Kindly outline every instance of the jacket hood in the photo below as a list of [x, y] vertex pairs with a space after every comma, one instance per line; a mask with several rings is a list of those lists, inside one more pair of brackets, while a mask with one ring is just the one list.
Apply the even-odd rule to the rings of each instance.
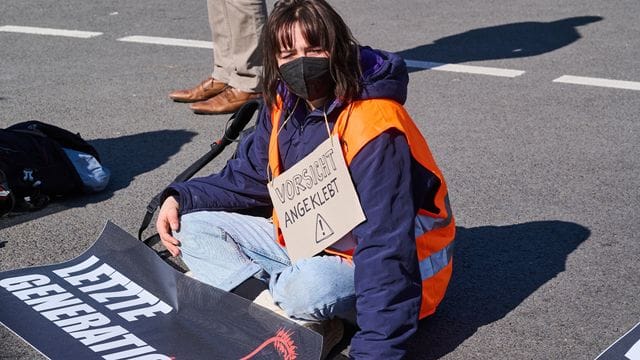
[[394, 100], [401, 104], [405, 104], [407, 93], [407, 89], [409, 78], [405, 62], [399, 55], [368, 47], [360, 47], [360, 61], [362, 69], [362, 89], [360, 99], [386, 98]]

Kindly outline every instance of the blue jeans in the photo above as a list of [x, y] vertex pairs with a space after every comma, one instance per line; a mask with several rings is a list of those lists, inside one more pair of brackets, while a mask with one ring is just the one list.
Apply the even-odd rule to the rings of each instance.
[[274, 226], [268, 219], [234, 213], [218, 211], [212, 212], [202, 211], [182, 215], [180, 231], [173, 234], [181, 243], [180, 247], [183, 260], [198, 280], [223, 290], [230, 291], [252, 276], [268, 282], [269, 290], [276, 304], [282, 308], [289, 317], [306, 320], [325, 320], [338, 317], [355, 323], [355, 303], [354, 268], [353, 263], [338, 256], [317, 256], [292, 263], [285, 249], [274, 240]]

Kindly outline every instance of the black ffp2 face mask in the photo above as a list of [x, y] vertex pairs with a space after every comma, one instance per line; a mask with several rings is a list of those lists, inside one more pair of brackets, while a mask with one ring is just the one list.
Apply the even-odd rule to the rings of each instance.
[[306, 100], [312, 101], [327, 95], [334, 85], [330, 72], [329, 59], [321, 57], [301, 57], [280, 66], [280, 74], [288, 89], [296, 95]]

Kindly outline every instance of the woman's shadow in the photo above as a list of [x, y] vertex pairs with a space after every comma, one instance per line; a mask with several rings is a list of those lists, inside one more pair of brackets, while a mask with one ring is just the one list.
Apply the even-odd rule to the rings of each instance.
[[564, 271], [567, 256], [591, 235], [587, 228], [574, 223], [559, 221], [541, 221], [507, 226], [487, 226], [472, 228], [457, 228], [454, 262], [454, 274], [445, 298], [435, 314], [423, 320], [410, 348], [410, 359], [437, 359], [449, 353], [476, 332], [479, 327], [492, 323], [502, 318], [543, 285]]
[[[155, 169], [166, 163], [168, 159], [179, 151], [183, 145], [191, 141], [196, 133], [183, 130], [159, 130], [112, 138], [89, 140], [88, 142], [95, 147], [101, 157], [101, 164], [109, 169], [111, 176], [108, 186], [100, 193], [80, 195], [64, 199], [56, 199], [40, 210], [21, 213], [0, 219], [0, 229], [9, 227], [71, 208], [84, 206], [88, 204], [101, 202], [112, 197], [115, 192], [127, 187], [137, 176]], [[149, 200], [141, 199], [140, 204], [141, 217]], [[163, 189], [157, 189], [158, 192]]]
[[[420, 46], [398, 52], [397, 54], [408, 60], [443, 63], [461, 63], [473, 61], [527, 57], [543, 54], [561, 48], [574, 42], [582, 37], [576, 28], [585, 25], [604, 19], [598, 16], [582, 16], [563, 19], [550, 22], [522, 22], [475, 29], [439, 39], [430, 44]], [[413, 68], [409, 71], [415, 71], [420, 69]]]

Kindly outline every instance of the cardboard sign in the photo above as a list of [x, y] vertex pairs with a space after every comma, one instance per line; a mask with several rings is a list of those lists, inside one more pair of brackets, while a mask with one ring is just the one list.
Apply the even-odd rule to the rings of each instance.
[[634, 327], [597, 357], [596, 360], [640, 360], [640, 322], [634, 326]]
[[363, 212], [341, 150], [338, 136], [334, 135], [321, 144], [306, 157], [271, 181], [268, 187], [285, 241], [290, 258], [294, 261], [313, 256], [333, 244], [366, 219]]
[[61, 264], [6, 271], [0, 274], [0, 322], [48, 358], [55, 359], [104, 359], [108, 360], [131, 359], [159, 360], [180, 359], [319, 359], [322, 345], [322, 336], [236, 295], [212, 287], [182, 274], [167, 264], [149, 248], [113, 224], [108, 223], [97, 241], [87, 252], [75, 259]]

